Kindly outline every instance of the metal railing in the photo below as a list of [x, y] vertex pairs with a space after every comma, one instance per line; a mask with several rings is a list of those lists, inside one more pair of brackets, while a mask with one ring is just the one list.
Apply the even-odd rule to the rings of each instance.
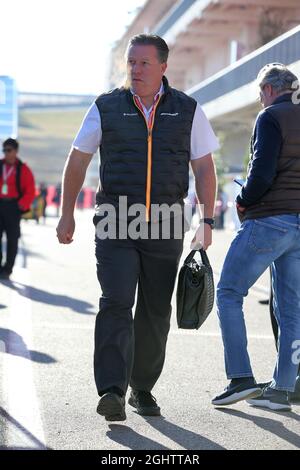
[[176, 22], [197, 0], [182, 0], [171, 12], [167, 17], [163, 18], [161, 22], [157, 25], [157, 27], [153, 32], [159, 36], [163, 36]]
[[279, 62], [289, 65], [300, 60], [300, 27], [297, 27], [272, 41], [266, 45], [258, 49], [252, 53], [246, 56], [234, 64], [224, 69], [208, 79], [204, 81], [187, 91], [188, 94], [197, 100], [200, 104], [204, 104], [239, 88], [254, 81], [260, 69], [268, 63]]

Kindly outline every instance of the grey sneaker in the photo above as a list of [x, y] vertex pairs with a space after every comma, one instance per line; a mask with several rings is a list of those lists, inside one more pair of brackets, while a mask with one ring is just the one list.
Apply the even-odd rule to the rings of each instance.
[[292, 403], [300, 404], [300, 376], [299, 374], [296, 380], [295, 388], [294, 392], [289, 392], [289, 401]]
[[265, 388], [261, 396], [256, 398], [248, 399], [247, 402], [252, 406], [266, 408], [270, 409], [274, 411], [291, 411], [291, 405], [288, 396], [288, 392], [276, 390], [271, 388]]
[[256, 383], [254, 378], [249, 378], [237, 379], [233, 379], [230, 383], [221, 394], [212, 399], [212, 404], [216, 406], [224, 406], [233, 404], [246, 399], [256, 397], [262, 394], [262, 390]]
[[126, 420], [125, 405], [125, 396], [122, 397], [115, 393], [110, 392], [103, 395], [100, 399], [97, 408], [97, 413], [105, 417], [106, 421], [122, 421]]

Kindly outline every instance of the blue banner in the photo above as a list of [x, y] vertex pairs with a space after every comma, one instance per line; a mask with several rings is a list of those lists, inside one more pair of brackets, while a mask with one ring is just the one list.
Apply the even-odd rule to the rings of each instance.
[[18, 115], [17, 92], [15, 80], [10, 77], [6, 76], [0, 76], [0, 141], [2, 141], [9, 137], [17, 138], [18, 129]]

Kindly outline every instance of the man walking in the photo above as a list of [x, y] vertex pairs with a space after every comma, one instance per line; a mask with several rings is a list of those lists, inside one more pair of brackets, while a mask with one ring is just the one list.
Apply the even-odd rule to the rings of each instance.
[[[243, 220], [241, 227], [227, 254], [217, 290], [217, 304], [225, 352], [225, 362], [227, 377], [231, 382], [224, 392], [212, 400], [213, 405], [228, 405], [247, 398], [251, 405], [265, 407], [275, 410], [291, 410], [288, 393], [294, 391], [299, 362], [299, 358], [300, 322], [300, 141], [300, 106], [294, 103], [294, 87], [298, 78], [282, 64], [267, 64], [258, 75], [261, 102], [264, 108], [258, 115], [251, 141], [251, 155], [246, 182], [236, 200], [237, 209]], [[272, 266], [272, 277], [274, 300], [274, 311], [279, 329], [278, 354], [272, 382], [262, 391], [254, 379], [247, 350], [247, 339], [242, 306], [249, 289], [270, 265]]]
[[[125, 419], [125, 396], [129, 383], [132, 387], [129, 402], [141, 415], [160, 415], [160, 408], [151, 392], [161, 373], [164, 364], [166, 343], [170, 325], [171, 301], [178, 265], [183, 246], [183, 236], [175, 237], [176, 221], [183, 225], [183, 216], [171, 217], [173, 225], [169, 238], [162, 237], [164, 217], [156, 218], [154, 206], [163, 204], [167, 207], [177, 204], [181, 209], [188, 190], [190, 160], [195, 175], [197, 194], [204, 207], [204, 224], [197, 230], [194, 242], [200, 242], [206, 249], [211, 243], [216, 180], [211, 152], [217, 149], [218, 145], [216, 138], [203, 112], [194, 100], [183, 93], [170, 87], [164, 74], [167, 68], [168, 46], [159, 36], [142, 34], [134, 37], [130, 40], [126, 54], [127, 68], [127, 85], [100, 96], [89, 110], [74, 143], [64, 171], [63, 186], [62, 216], [56, 231], [60, 243], [71, 243], [75, 226], [73, 212], [76, 198], [83, 183], [86, 170], [92, 156], [100, 145], [101, 164], [100, 169], [100, 184], [97, 194], [94, 222], [97, 227], [96, 245], [97, 273], [102, 292], [99, 312], [96, 318], [94, 368], [96, 385], [100, 399], [97, 410], [99, 414], [112, 421]], [[121, 205], [121, 197], [126, 198], [130, 212], [137, 205], [144, 207], [142, 231], [151, 237], [121, 236], [119, 230], [123, 223], [124, 214]], [[111, 233], [116, 231], [119, 235], [106, 238], [99, 235], [106, 209], [110, 211], [111, 207], [115, 209], [118, 217]], [[137, 284], [138, 290], [134, 321], [132, 315]], [[159, 238], [153, 239], [151, 228], [158, 228]]]
[[[4, 159], [0, 160], [0, 267], [0, 279], [9, 279], [13, 269], [18, 249], [18, 242], [20, 235], [20, 224], [21, 214], [30, 209], [30, 206], [35, 196], [35, 186], [33, 174], [27, 165], [18, 158], [18, 153], [19, 145], [18, 141], [12, 138], [9, 138], [3, 142], [3, 147]], [[7, 241], [6, 260], [2, 265], [2, 238], [4, 231], [6, 234]]]

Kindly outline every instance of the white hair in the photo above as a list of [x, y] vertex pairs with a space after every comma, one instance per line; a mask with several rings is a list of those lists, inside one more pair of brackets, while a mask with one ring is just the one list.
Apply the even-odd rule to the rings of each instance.
[[257, 81], [260, 88], [263, 88], [266, 84], [270, 84], [277, 92], [290, 91], [292, 92], [295, 88], [294, 89], [294, 85], [298, 80], [297, 76], [292, 73], [284, 64], [278, 63], [271, 63], [264, 66], [259, 72], [257, 77]]

